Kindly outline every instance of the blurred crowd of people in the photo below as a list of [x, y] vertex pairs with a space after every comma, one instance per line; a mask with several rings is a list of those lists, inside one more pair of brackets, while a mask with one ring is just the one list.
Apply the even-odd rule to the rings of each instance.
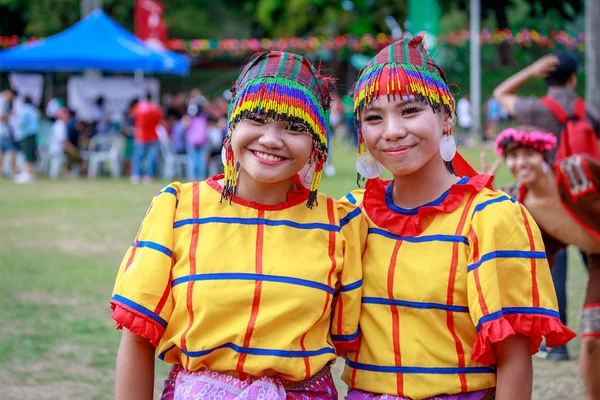
[[[60, 177], [81, 176], [95, 177], [104, 174], [116, 177], [129, 177], [134, 184], [151, 181], [158, 177], [166, 179], [182, 178], [188, 181], [197, 181], [222, 172], [221, 151], [227, 130], [228, 92], [213, 99], [207, 98], [200, 89], [194, 88], [188, 93], [165, 93], [158, 104], [149, 93], [144, 98], [131, 101], [122, 116], [108, 113], [103, 96], [96, 98], [93, 105], [93, 117], [91, 121], [82, 119], [59, 98], [52, 98], [42, 110], [33, 104], [31, 99], [10, 88], [0, 92], [0, 170], [4, 178], [12, 178], [19, 183], [30, 183], [39, 175], [48, 175], [52, 180]], [[353, 101], [351, 93], [339, 97], [334, 95], [331, 116], [333, 132], [355, 146], [358, 142], [358, 135], [353, 120]], [[325, 168], [325, 174], [332, 177], [335, 173], [335, 169], [330, 159]]]
[[104, 98], [99, 97], [94, 101], [93, 121], [83, 121], [58, 98], [51, 99], [43, 111], [37, 108], [29, 97], [21, 97], [13, 88], [0, 92], [0, 170], [4, 177], [12, 177], [18, 183], [31, 183], [37, 174], [47, 174], [53, 179], [61, 176], [82, 175], [94, 177], [105, 172], [110, 173], [113, 177], [128, 176], [133, 183], [154, 180], [160, 173], [165, 178], [184, 177], [188, 180], [200, 180], [222, 171], [221, 152], [227, 124], [227, 100], [221, 96], [210, 100], [197, 88], [187, 93], [172, 93], [163, 95], [160, 105], [153, 101], [151, 95], [132, 101], [122, 116], [111, 115], [106, 111]]
[[[499, 131], [499, 124], [510, 121], [512, 118], [507, 109], [495, 98], [492, 96], [487, 98], [483, 106], [483, 125], [479, 139], [486, 145], [492, 146]], [[473, 137], [469, 135], [473, 125], [473, 108], [469, 95], [464, 95], [458, 100], [456, 108], [457, 124], [456, 128], [457, 138], [460, 144], [469, 147], [474, 147]]]

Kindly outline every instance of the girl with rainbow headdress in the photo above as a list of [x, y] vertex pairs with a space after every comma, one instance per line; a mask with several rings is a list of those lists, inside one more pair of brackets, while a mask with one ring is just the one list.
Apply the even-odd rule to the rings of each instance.
[[[501, 192], [491, 189], [491, 175], [477, 175], [457, 152], [452, 132], [455, 103], [443, 71], [426, 52], [423, 35], [393, 43], [374, 57], [360, 73], [354, 89], [355, 115], [359, 136], [358, 173], [366, 180], [365, 189], [355, 191], [346, 197], [346, 202], [360, 205], [361, 213], [354, 218], [363, 218], [368, 226], [368, 236], [363, 257], [363, 289], [360, 322], [361, 336], [358, 350], [348, 352], [343, 378], [350, 388], [347, 399], [448, 399], [478, 400], [494, 398], [504, 400], [532, 398], [532, 355], [544, 336], [549, 346], [561, 345], [575, 336], [558, 318], [556, 299], [539, 229], [525, 208]], [[394, 177], [386, 182], [378, 177], [384, 166]]]
[[587, 154], [576, 154], [562, 160], [552, 166], [553, 153], [557, 150], [557, 139], [553, 134], [542, 132], [533, 126], [519, 126], [504, 130], [497, 138], [495, 144], [497, 155], [503, 158], [507, 167], [518, 183], [505, 188], [506, 192], [526, 206], [541, 229], [548, 258], [552, 261], [556, 253], [568, 245], [573, 245], [581, 249], [587, 256], [589, 275], [581, 320], [581, 347], [580, 366], [588, 397], [593, 400], [600, 399], [600, 354], [598, 350], [600, 346], [600, 162]]
[[170, 184], [155, 196], [132, 246], [125, 255], [118, 274], [111, 303], [117, 328], [124, 328], [117, 363], [116, 399], [151, 399], [154, 377], [154, 355], [173, 366], [161, 399], [338, 399], [329, 366], [336, 360], [336, 352], [343, 353], [357, 343], [361, 288], [360, 243], [367, 235], [359, 220], [351, 221], [347, 214], [357, 211], [317, 192], [323, 167], [328, 155], [330, 94], [327, 81], [304, 57], [288, 52], [267, 52], [255, 55], [243, 68], [232, 90], [233, 97], [229, 109], [229, 131], [224, 148], [225, 174], [199, 182]]

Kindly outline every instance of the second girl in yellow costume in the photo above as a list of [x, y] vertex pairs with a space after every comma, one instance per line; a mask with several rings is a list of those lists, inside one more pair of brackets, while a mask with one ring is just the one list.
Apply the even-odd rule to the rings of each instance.
[[[549, 347], [565, 343], [575, 335], [559, 321], [555, 295], [539, 229], [525, 208], [503, 193], [489, 189], [492, 177], [483, 175], [463, 176], [467, 166], [456, 152], [452, 131], [454, 100], [448, 89], [444, 73], [426, 52], [422, 35], [390, 45], [383, 50], [360, 72], [354, 94], [356, 118], [360, 134], [358, 171], [367, 181], [364, 191], [356, 191], [347, 197], [348, 203], [360, 204], [362, 212], [357, 218], [364, 218], [368, 224], [368, 237], [363, 260], [363, 283], [360, 348], [348, 354], [344, 378], [351, 390], [347, 399], [451, 399], [478, 400], [495, 398], [503, 400], [531, 398], [532, 376], [531, 358], [544, 336]], [[382, 165], [394, 175], [393, 181], [383, 181], [378, 177]]]

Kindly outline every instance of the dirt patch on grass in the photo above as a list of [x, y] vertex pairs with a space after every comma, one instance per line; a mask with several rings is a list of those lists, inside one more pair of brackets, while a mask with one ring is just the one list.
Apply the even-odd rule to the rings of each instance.
[[5, 228], [15, 228], [36, 227], [50, 225], [55, 225], [61, 223], [62, 218], [59, 216], [42, 215], [44, 216], [23, 216], [14, 218], [4, 219], [0, 219], [0, 229]]
[[115, 240], [112, 236], [107, 236], [97, 241], [91, 241], [81, 238], [62, 239], [54, 241], [58, 249], [62, 252], [70, 254], [85, 254], [96, 253], [115, 252], [124, 253], [127, 248], [127, 245], [120, 241]]
[[120, 255], [124, 254], [127, 249], [127, 244], [117, 240], [111, 236], [106, 237], [93, 241], [79, 237], [61, 238], [47, 238], [43, 241], [25, 240], [20, 240], [13, 245], [20, 249], [43, 251], [56, 251], [60, 253], [71, 255], [80, 255], [105, 253], [116, 253]]
[[[71, 311], [67, 311], [66, 307], [73, 307], [75, 313], [73, 318], [78, 318], [78, 316], [84, 316], [88, 318], [92, 317], [101, 320], [110, 320], [110, 309], [107, 298], [100, 301], [90, 301], [90, 298], [81, 298], [77, 296], [69, 296], [57, 293], [39, 292], [21, 292], [16, 295], [17, 300], [27, 303], [45, 306], [60, 307], [65, 309], [65, 315], [71, 315]], [[7, 332], [12, 330], [6, 327]], [[0, 334], [4, 329], [0, 328]]]
[[29, 303], [42, 305], [47, 306], [79, 306], [81, 303], [80, 299], [76, 297], [72, 297], [60, 294], [51, 293], [43, 292], [22, 292], [17, 294], [17, 298], [21, 301]]

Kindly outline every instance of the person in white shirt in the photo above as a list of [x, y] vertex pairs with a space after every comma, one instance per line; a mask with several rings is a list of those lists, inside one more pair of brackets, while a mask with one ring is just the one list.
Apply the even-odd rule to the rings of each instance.
[[463, 132], [467, 131], [471, 128], [472, 124], [471, 105], [470, 101], [468, 96], [464, 96], [457, 102], [457, 112], [458, 122], [459, 126]]
[[11, 120], [14, 138], [20, 150], [25, 157], [25, 163], [21, 172], [15, 176], [15, 183], [24, 184], [30, 183], [34, 181], [37, 158], [37, 136], [39, 132], [40, 124], [40, 116], [38, 108], [33, 105], [30, 97], [26, 96], [22, 98], [22, 103], [16, 106], [13, 101], [14, 114]]
[[61, 108], [56, 113], [56, 120], [52, 127], [52, 133], [49, 142], [48, 150], [51, 157], [55, 157], [63, 155], [66, 156], [69, 165], [74, 164], [72, 163], [79, 159], [79, 154], [77, 149], [68, 139], [68, 125], [70, 114], [68, 108]]

